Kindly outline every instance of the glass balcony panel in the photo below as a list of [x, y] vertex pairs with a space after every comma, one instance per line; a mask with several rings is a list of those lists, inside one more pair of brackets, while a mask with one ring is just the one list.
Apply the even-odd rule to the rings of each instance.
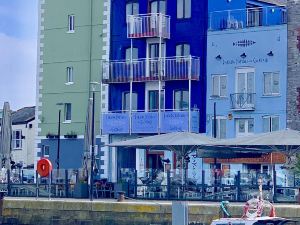
[[170, 38], [170, 17], [166, 15], [159, 13], [152, 13], [150, 14], [129, 15], [127, 19], [127, 37], [130, 38], [148, 38], [155, 37]]
[[158, 112], [133, 112], [132, 115], [132, 133], [158, 133]]
[[123, 113], [125, 112], [114, 113], [108, 112], [110, 113], [103, 113], [102, 116], [102, 133], [105, 134], [114, 134], [129, 133], [129, 113], [127, 112]]

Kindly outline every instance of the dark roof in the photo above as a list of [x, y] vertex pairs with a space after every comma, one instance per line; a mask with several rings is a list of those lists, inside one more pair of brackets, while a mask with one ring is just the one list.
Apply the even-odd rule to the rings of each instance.
[[12, 124], [14, 125], [21, 124], [25, 124], [35, 119], [35, 108], [34, 106], [32, 107], [25, 107], [18, 110], [14, 112], [12, 112]]

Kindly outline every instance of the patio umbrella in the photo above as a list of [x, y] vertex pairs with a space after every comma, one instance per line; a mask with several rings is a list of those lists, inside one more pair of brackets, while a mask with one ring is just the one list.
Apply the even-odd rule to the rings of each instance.
[[1, 168], [5, 167], [8, 171], [10, 168], [11, 151], [12, 137], [12, 123], [10, 107], [8, 102], [5, 102], [3, 107], [1, 125], [1, 129], [0, 144]]
[[87, 180], [88, 176], [88, 172], [90, 169], [90, 147], [92, 143], [92, 105], [93, 103], [91, 97], [88, 101], [88, 103], [86, 117], [85, 131], [84, 138], [84, 148], [83, 159], [82, 163], [84, 164], [82, 166], [83, 170], [83, 174], [82, 174]]

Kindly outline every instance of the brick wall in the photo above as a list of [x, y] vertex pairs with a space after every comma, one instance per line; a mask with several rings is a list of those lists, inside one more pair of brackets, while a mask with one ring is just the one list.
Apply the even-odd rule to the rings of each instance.
[[288, 12], [288, 72], [287, 93], [287, 126], [288, 128], [300, 130], [300, 0], [288, 0], [287, 8]]

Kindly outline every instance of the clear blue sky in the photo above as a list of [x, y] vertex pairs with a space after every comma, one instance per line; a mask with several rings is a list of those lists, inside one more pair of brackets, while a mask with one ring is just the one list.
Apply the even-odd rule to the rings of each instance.
[[35, 105], [36, 81], [36, 65], [37, 47], [38, 9], [37, 4], [38, 0], [0, 0], [0, 108], [2, 108], [4, 101], [9, 101], [11, 108], [15, 110], [25, 106], [31, 106]]

